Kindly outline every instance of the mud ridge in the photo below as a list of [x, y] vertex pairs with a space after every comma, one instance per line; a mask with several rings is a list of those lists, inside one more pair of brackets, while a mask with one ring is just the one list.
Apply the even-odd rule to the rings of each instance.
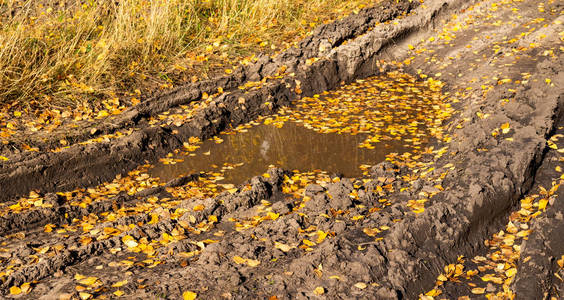
[[[497, 230], [520, 198], [531, 190], [536, 178], [555, 156], [548, 150], [547, 141], [561, 124], [564, 113], [564, 54], [542, 56], [533, 51], [528, 64], [515, 68], [509, 64], [483, 64], [475, 69], [478, 75], [487, 74], [494, 68], [501, 74], [533, 73], [527, 80], [509, 90], [498, 77], [486, 93], [471, 93], [450, 126], [452, 141], [435, 145], [444, 148], [423, 156], [427, 166], [416, 182], [401, 181], [413, 170], [384, 162], [372, 168], [369, 181], [342, 178], [323, 185], [307, 185], [301, 199], [281, 195], [283, 178], [290, 173], [272, 168], [268, 175], [251, 178], [247, 190], [241, 186], [232, 194], [228, 192], [206, 199], [181, 199], [173, 206], [151, 212], [156, 218], [145, 213], [100, 223], [93, 231], [113, 227], [126, 228], [110, 237], [101, 238], [78, 247], [82, 232], [74, 232], [63, 242], [65, 250], [32, 266], [24, 266], [9, 275], [0, 287], [5, 295], [10, 286], [44, 278], [47, 283], [33, 292], [39, 293], [58, 280], [49, 276], [64, 269], [69, 277], [81, 270], [92, 271], [95, 258], [104, 256], [113, 247], [127, 248], [127, 236], [137, 240], [148, 237], [155, 241], [174, 230], [185, 237], [155, 250], [161, 266], [135, 269], [136, 281], [148, 283], [140, 290], [131, 282], [125, 289], [132, 298], [148, 298], [164, 294], [171, 298], [178, 297], [186, 290], [197, 291], [199, 297], [240, 299], [277, 297], [293, 299], [317, 298], [321, 294], [328, 298], [370, 297], [380, 299], [413, 299], [428, 289], [446, 266], [460, 255], [471, 257], [485, 248], [483, 240]], [[40, 166], [32, 169], [31, 162], [22, 161], [4, 169], [0, 182], [8, 188], [5, 200], [34, 188], [51, 191], [82, 185], [96, 174], [99, 181], [131, 168], [142, 160], [151, 160], [181, 145], [190, 136], [209, 137], [221, 130], [272, 112], [296, 98], [311, 95], [357, 78], [392, 69], [380, 59], [399, 44], [412, 40], [471, 2], [431, 0], [412, 8], [412, 14], [395, 20], [395, 24], [381, 24], [363, 35], [344, 34], [348, 40], [335, 41], [334, 47], [313, 63], [298, 64], [293, 75], [267, 81], [262, 86], [244, 91], [235, 90], [218, 96], [190, 122], [179, 126], [143, 128], [129, 136], [112, 142], [72, 148], [55, 155], [45, 154], [34, 162]], [[548, 237], [560, 231], [563, 223], [562, 203], [558, 203], [551, 214], [537, 220], [533, 227], [535, 232], [524, 246], [514, 288], [524, 299], [561, 294], [563, 284], [555, 282], [556, 260], [563, 250], [561, 241], [546, 243]], [[45, 242], [41, 217], [63, 223], [70, 219], [60, 217], [68, 211], [40, 210], [18, 219], [12, 214], [5, 219], [37, 230], [29, 234], [40, 244]], [[71, 216], [77, 218], [104, 212], [120, 201], [132, 206], [150, 196], [167, 194], [166, 189], [157, 187], [131, 198], [111, 198], [90, 209], [76, 209]], [[413, 59], [412, 68], [429, 74], [443, 71], [444, 91], [455, 95], [460, 82], [457, 66], [436, 70], [424, 59]], [[474, 50], [478, 58], [494, 55], [486, 45], [469, 50], [462, 45], [449, 46], [442, 56]], [[407, 205], [421, 194], [428, 198], [423, 211], [414, 213]], [[542, 28], [550, 39], [564, 27], [560, 22]], [[14, 242], [29, 252], [38, 245], [23, 240]], [[168, 186], [182, 186], [191, 179], [186, 178], [171, 182]], [[105, 273], [120, 279], [123, 271], [112, 269]], [[177, 220], [170, 216], [179, 209], [187, 211]], [[389, 182], [389, 192], [383, 192], [379, 182]], [[27, 255], [14, 252], [10, 258], [21, 260]], [[209, 232], [199, 233], [196, 226], [209, 226]], [[401, 61], [409, 56], [398, 51], [395, 56]], [[377, 206], [388, 198], [394, 198], [388, 206]], [[17, 228], [4, 225], [3, 232], [12, 232]], [[507, 124], [506, 131], [499, 132], [500, 124]], [[518, 2], [525, 9], [528, 2]], [[533, 43], [534, 37], [522, 43]], [[257, 212], [271, 215], [256, 216]], [[339, 31], [328, 27], [322, 30]]]
[[[273, 59], [267, 56], [260, 57], [259, 61], [247, 67], [238, 69], [232, 76], [185, 86], [167, 94], [154, 97], [123, 113], [120, 120], [115, 120], [109, 129], [101, 129], [100, 133], [111, 132], [126, 125], [133, 126], [145, 117], [158, 113], [178, 105], [200, 100], [203, 93], [213, 94], [221, 86], [226, 92], [214, 101], [211, 106], [201, 113], [192, 121], [179, 127], [169, 126], [162, 128], [143, 127], [143, 122], [138, 123], [142, 128], [135, 131], [132, 135], [110, 142], [87, 145], [75, 145], [58, 153], [21, 154], [2, 164], [0, 171], [0, 183], [11, 187], [6, 190], [1, 199], [6, 200], [36, 188], [46, 192], [99, 183], [127, 170], [144, 160], [151, 161], [182, 145], [182, 141], [191, 136], [207, 138], [217, 133], [229, 125], [234, 126], [252, 120], [260, 114], [270, 114], [278, 108], [303, 95], [309, 96], [335, 87], [343, 81], [349, 81], [355, 78], [374, 74], [373, 63], [366, 62], [366, 57], [348, 57], [346, 62], [327, 61], [309, 66], [305, 63], [308, 59], [318, 56], [323, 57], [334, 47], [338, 48], [341, 43], [363, 33], [376, 23], [391, 20], [403, 13], [409, 13], [420, 2], [402, 1], [384, 1], [375, 7], [363, 10], [359, 14], [319, 27], [312, 36], [307, 38], [299, 44], [299, 48], [291, 48]], [[268, 77], [277, 72], [283, 65], [286, 69], [286, 73], [295, 75], [264, 82], [263, 87], [243, 93], [237, 87], [248, 81], [259, 81]], [[238, 100], [241, 96], [248, 100], [244, 105], [238, 105]], [[265, 107], [263, 103], [271, 101], [274, 107]], [[340, 71], [340, 67], [346, 67], [347, 72]], [[371, 68], [359, 69], [363, 64]], [[302, 92], [296, 92], [296, 87], [301, 88]], [[359, 45], [358, 47], [366, 47], [370, 45]], [[361, 52], [365, 49], [359, 49], [355, 52]], [[340, 54], [332, 52], [334, 57]]]
[[[256, 205], [262, 200], [275, 200], [281, 189], [282, 179], [288, 172], [278, 169], [272, 169], [268, 171], [269, 177], [265, 178], [261, 176], [254, 177], [249, 181], [251, 185], [250, 190], [240, 190], [235, 195], [226, 192], [214, 199], [190, 199], [184, 200], [170, 211], [180, 208], [191, 211], [197, 205], [205, 204], [206, 210], [184, 215], [178, 220], [165, 219], [154, 224], [148, 223], [151, 218], [148, 214], [140, 214], [124, 217], [111, 222], [99, 223], [94, 229], [114, 228], [118, 225], [125, 226], [132, 224], [145, 224], [104, 239], [98, 240], [88, 244], [79, 246], [79, 236], [63, 239], [62, 244], [64, 250], [35, 264], [21, 268], [7, 277], [0, 286], [0, 289], [6, 290], [11, 286], [42, 279], [59, 271], [106, 252], [111, 248], [122, 247], [127, 248], [123, 239], [126, 235], [137, 239], [144, 237], [157, 240], [164, 233], [169, 232], [181, 221], [186, 221], [191, 223], [200, 222], [207, 219], [211, 215], [215, 215], [220, 223], [225, 218], [239, 214]], [[198, 248], [189, 238], [157, 250], [160, 254], [166, 256], [170, 249], [178, 251], [194, 250]], [[18, 255], [25, 257], [26, 250], [34, 245], [41, 245], [41, 234], [34, 239], [33, 244], [26, 243], [22, 245]], [[95, 211], [91, 210], [80, 212], [72, 216], [67, 214], [66, 218], [79, 217]], [[110, 210], [113, 208], [96, 205], [97, 213]], [[65, 212], [58, 211], [57, 217], [64, 218]], [[154, 190], [147, 195], [159, 194], [159, 190]], [[188, 221], [190, 216], [194, 217], [194, 221]], [[188, 238], [192, 237], [188, 233]]]

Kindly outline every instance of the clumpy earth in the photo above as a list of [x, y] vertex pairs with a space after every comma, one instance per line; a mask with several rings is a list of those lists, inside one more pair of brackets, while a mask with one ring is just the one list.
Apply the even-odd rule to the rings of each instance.
[[[423, 1], [383, 1], [343, 19], [322, 26], [297, 46], [273, 57], [265, 56], [223, 78], [189, 85], [146, 100], [97, 128], [77, 132], [67, 148], [43, 145], [43, 151], [19, 153], [4, 149], [0, 175], [3, 202], [0, 208], [0, 292], [4, 298], [41, 299], [157, 299], [255, 299], [342, 299], [359, 298], [382, 299], [559, 299], [564, 291], [564, 254], [562, 194], [564, 138], [564, 5], [558, 1], [485, 0], [481, 1], [427, 0]], [[155, 164], [171, 165], [210, 154], [199, 150], [207, 138], [221, 144], [223, 134], [240, 134], [255, 126], [283, 126], [289, 122], [323, 134], [363, 135], [359, 148], [376, 150], [388, 143], [401, 143], [401, 151], [387, 153], [381, 163], [359, 166], [362, 175], [352, 178], [324, 170], [286, 170], [275, 165], [262, 174], [250, 174], [237, 185], [224, 180], [240, 165], [236, 162], [211, 163], [207, 170], [181, 172], [168, 181], [154, 175]]]

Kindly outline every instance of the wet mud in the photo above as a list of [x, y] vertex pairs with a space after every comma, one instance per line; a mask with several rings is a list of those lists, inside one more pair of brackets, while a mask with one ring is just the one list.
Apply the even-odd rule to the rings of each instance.
[[332, 133], [327, 134], [319, 133], [295, 123], [287, 122], [279, 128], [272, 125], [259, 125], [250, 127], [243, 132], [219, 135], [217, 140], [207, 140], [192, 156], [183, 155], [173, 156], [165, 159], [166, 164], [157, 164], [150, 172], [151, 177], [157, 177], [165, 181], [169, 181], [183, 175], [197, 174], [203, 171], [210, 171], [221, 166], [230, 165], [235, 166], [224, 174], [224, 181], [234, 184], [241, 184], [249, 178], [265, 173], [271, 165], [284, 169], [307, 171], [322, 170], [345, 177], [352, 178], [362, 176], [361, 165], [374, 165], [384, 160], [387, 154], [393, 152], [402, 153], [409, 149], [398, 142], [382, 143], [374, 149], [361, 148], [357, 147], [365, 140], [365, 135], [361, 134], [356, 135]]
[[[276, 58], [265, 57], [231, 77], [157, 96], [123, 117], [134, 121], [134, 129], [122, 136], [27, 157], [14, 155], [1, 169], [2, 198], [0, 230], [1, 293], [5, 297], [33, 299], [147, 298], [272, 299], [439, 299], [446, 298], [557, 299], [562, 297], [563, 256], [561, 191], [564, 91], [564, 7], [558, 1], [430, 1], [384, 1], [355, 15], [321, 27], [309, 38]], [[365, 118], [342, 118], [343, 114], [367, 103]], [[340, 86], [337, 92], [324, 100], [317, 95]], [[382, 115], [396, 116], [399, 121], [390, 123]], [[220, 94], [212, 92], [219, 86], [226, 91]], [[394, 103], [415, 103], [398, 108]], [[363, 93], [353, 87], [367, 85]], [[398, 96], [411, 92], [413, 97]]]

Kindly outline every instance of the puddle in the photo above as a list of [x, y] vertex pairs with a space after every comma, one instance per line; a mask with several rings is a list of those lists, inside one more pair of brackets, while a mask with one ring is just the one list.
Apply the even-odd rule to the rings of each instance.
[[263, 173], [272, 165], [288, 170], [297, 170], [305, 172], [318, 170], [350, 177], [362, 177], [361, 165], [374, 165], [384, 160], [388, 154], [410, 152], [415, 155], [432, 139], [443, 140], [450, 138], [444, 132], [442, 125], [451, 115], [452, 109], [441, 92], [442, 82], [430, 79], [418, 80], [413, 76], [397, 72], [391, 72], [386, 75], [376, 76], [351, 83], [333, 91], [297, 100], [292, 107], [281, 108], [276, 114], [261, 118], [250, 125], [220, 135], [221, 143], [211, 140], [205, 141], [194, 153], [163, 159], [165, 163], [157, 164], [150, 172], [152, 176], [168, 181], [179, 176], [202, 172], [213, 173], [227, 183], [239, 184], [252, 177]]
[[179, 176], [204, 171], [213, 171], [212, 165], [219, 171], [224, 165], [243, 164], [224, 171], [224, 181], [235, 184], [239, 184], [252, 177], [264, 173], [270, 164], [289, 170], [311, 171], [318, 170], [341, 174], [347, 177], [357, 177], [362, 175], [362, 170], [358, 167], [363, 164], [372, 165], [385, 160], [385, 155], [391, 152], [402, 152], [406, 150], [402, 142], [394, 141], [383, 143], [374, 149], [358, 148], [366, 138], [366, 134], [357, 134], [319, 133], [294, 122], [286, 122], [282, 128], [263, 124], [250, 127], [244, 132], [239, 132], [235, 134], [222, 134], [218, 136], [224, 141], [218, 144], [211, 140], [204, 141], [200, 148], [194, 152], [194, 156], [179, 155], [174, 157], [183, 161], [172, 164], [157, 164], [150, 172], [152, 177], [158, 177], [166, 181], [173, 179]]

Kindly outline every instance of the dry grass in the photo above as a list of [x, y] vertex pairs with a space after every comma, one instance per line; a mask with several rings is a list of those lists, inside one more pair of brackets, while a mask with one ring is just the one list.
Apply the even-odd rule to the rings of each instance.
[[5, 106], [72, 106], [86, 101], [98, 103], [96, 99], [102, 99], [117, 94], [151, 88], [190, 79], [192, 74], [201, 74], [207, 67], [220, 66], [217, 62], [229, 63], [244, 56], [276, 45], [280, 47], [311, 29], [311, 22], [319, 23], [347, 13], [371, 1], [321, 0], [91, 0], [76, 1], [32, 0], [26, 1], [0, 0], [0, 102]]

